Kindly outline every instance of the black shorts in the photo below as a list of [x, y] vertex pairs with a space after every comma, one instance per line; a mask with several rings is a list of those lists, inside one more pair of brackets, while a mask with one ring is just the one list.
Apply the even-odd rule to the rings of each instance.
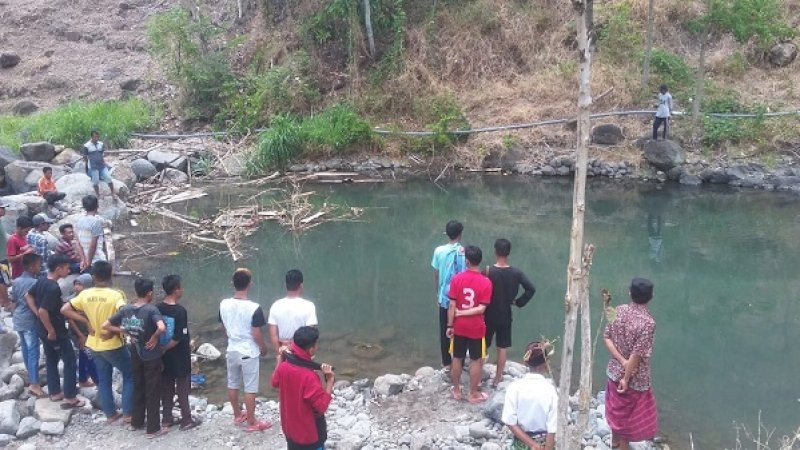
[[511, 328], [511, 324], [498, 326], [488, 323], [486, 323], [486, 347], [491, 347], [494, 336], [496, 335], [496, 346], [499, 348], [508, 348], [512, 346]]
[[486, 357], [486, 349], [485, 338], [474, 339], [461, 336], [452, 336], [450, 349], [453, 357], [454, 358], [464, 359], [468, 351], [471, 360], [482, 359]]

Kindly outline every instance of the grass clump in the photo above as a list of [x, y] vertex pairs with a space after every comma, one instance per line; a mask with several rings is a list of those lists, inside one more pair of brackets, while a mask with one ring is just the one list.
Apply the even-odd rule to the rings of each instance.
[[633, 7], [631, 1], [625, 0], [621, 2], [600, 6], [598, 13], [600, 17], [598, 28], [598, 37], [600, 52], [607, 55], [614, 61], [627, 61], [634, 55], [641, 54], [644, 34], [640, 24], [632, 18]]
[[160, 111], [141, 100], [133, 99], [114, 101], [89, 102], [75, 101], [52, 110], [24, 117], [5, 115], [0, 116], [0, 144], [16, 150], [22, 144], [28, 142], [46, 141], [76, 149], [81, 147], [89, 138], [90, 131], [97, 128], [103, 140], [110, 147], [127, 147], [131, 132], [146, 130], [156, 125], [160, 117]]
[[259, 135], [257, 146], [251, 154], [247, 164], [247, 174], [252, 177], [272, 170], [283, 170], [293, 161], [302, 157], [340, 155], [350, 153], [370, 144], [372, 140], [371, 127], [348, 105], [336, 105], [315, 116], [301, 119], [285, 114], [274, 116], [270, 124], [270, 128]]
[[796, 35], [796, 31], [785, 20], [786, 16], [783, 10], [783, 2], [779, 0], [712, 0], [705, 18], [708, 24], [723, 32], [729, 32], [741, 43], [747, 43], [750, 39], [755, 38], [759, 47], [764, 48], [780, 40], [790, 39]]
[[660, 48], [653, 48], [651, 55], [651, 65], [653, 72], [658, 76], [652, 77], [654, 83], [664, 83], [668, 85], [671, 92], [675, 95], [678, 100], [683, 101], [687, 100], [693, 86], [694, 80], [694, 69], [686, 62], [684, 58], [667, 50]]
[[705, 112], [712, 113], [751, 113], [757, 115], [752, 118], [731, 118], [703, 117], [703, 134], [702, 143], [708, 148], [719, 148], [729, 145], [736, 145], [744, 142], [757, 143], [763, 138], [762, 131], [764, 127], [766, 107], [762, 105], [747, 106], [741, 103], [733, 92], [724, 92], [709, 98], [704, 107]]

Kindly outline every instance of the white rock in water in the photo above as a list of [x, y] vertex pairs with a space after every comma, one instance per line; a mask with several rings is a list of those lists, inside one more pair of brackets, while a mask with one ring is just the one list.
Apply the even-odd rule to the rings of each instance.
[[57, 421], [55, 422], [42, 422], [40, 429], [41, 433], [47, 435], [60, 435], [64, 433], [65, 426], [63, 422]]
[[204, 343], [197, 349], [196, 353], [201, 356], [205, 357], [207, 359], [212, 360], [216, 360], [221, 356], [221, 352], [215, 347], [209, 343]]
[[433, 377], [436, 373], [435, 369], [429, 366], [425, 366], [420, 368], [415, 372], [415, 377], [420, 378], [428, 378]]

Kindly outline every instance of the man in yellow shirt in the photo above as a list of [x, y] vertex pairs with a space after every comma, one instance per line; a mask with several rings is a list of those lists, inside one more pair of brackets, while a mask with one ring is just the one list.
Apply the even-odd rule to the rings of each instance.
[[[92, 267], [93, 287], [82, 291], [79, 295], [63, 306], [62, 314], [68, 318], [85, 324], [89, 331], [85, 345], [92, 351], [97, 369], [99, 381], [98, 390], [101, 405], [109, 424], [123, 417], [125, 422], [130, 422], [133, 400], [133, 383], [131, 363], [131, 356], [120, 335], [103, 332], [102, 324], [127, 303], [124, 294], [120, 291], [111, 287], [112, 265], [106, 261], [96, 261]], [[121, 372], [123, 380], [122, 395], [122, 413], [117, 413], [112, 390], [112, 381], [113, 367]]]

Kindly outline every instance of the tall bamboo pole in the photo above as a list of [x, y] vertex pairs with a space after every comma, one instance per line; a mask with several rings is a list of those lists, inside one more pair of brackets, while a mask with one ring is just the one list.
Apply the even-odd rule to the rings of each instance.
[[643, 89], [647, 89], [649, 84], [650, 72], [651, 58], [653, 43], [654, 10], [654, 0], [649, 0], [648, 3], [647, 29], [646, 36], [646, 44], [645, 57], [643, 65], [643, 72], [642, 81]]
[[[579, 433], [571, 433], [568, 425], [569, 415], [569, 401], [578, 310], [582, 304], [580, 287], [585, 273], [583, 262], [583, 250], [586, 178], [590, 129], [591, 97], [591, 50], [589, 39], [589, 25], [586, 19], [587, 11], [591, 11], [592, 0], [573, 0], [572, 4], [576, 19], [579, 66], [579, 83], [576, 161], [574, 180], [573, 213], [570, 240], [570, 256], [567, 272], [567, 289], [565, 297], [565, 308], [566, 312], [559, 389], [557, 448], [561, 450], [570, 450], [578, 447], [577, 437]], [[591, 353], [591, 347], [582, 350]]]

